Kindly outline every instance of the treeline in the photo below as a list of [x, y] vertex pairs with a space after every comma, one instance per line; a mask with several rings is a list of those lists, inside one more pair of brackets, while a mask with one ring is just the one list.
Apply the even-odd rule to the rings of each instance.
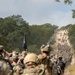
[[69, 35], [69, 39], [75, 51], [75, 24], [71, 24], [66, 27], [68, 27]]
[[70, 24], [61, 28], [62, 29], [66, 29], [64, 28], [68, 29], [68, 33], [69, 39], [71, 44], [75, 51], [75, 24]]
[[49, 23], [44, 24], [40, 25], [29, 25], [29, 23], [24, 20], [21, 15], [14, 15], [12, 16], [7, 17], [3, 18], [0, 18], [0, 44], [3, 45], [8, 52], [12, 52], [14, 50], [19, 51], [19, 52], [23, 50], [23, 41], [24, 35], [26, 35], [26, 39], [28, 50], [32, 52], [32, 51], [38, 53], [39, 53], [40, 49], [39, 51], [41, 45], [44, 43], [44, 44], [48, 42], [51, 37], [56, 29], [58, 28], [58, 26], [49, 24]]

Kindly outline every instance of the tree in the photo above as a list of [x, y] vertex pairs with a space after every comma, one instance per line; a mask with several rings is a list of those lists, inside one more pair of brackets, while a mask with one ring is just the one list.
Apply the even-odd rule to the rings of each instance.
[[72, 18], [75, 18], [75, 10], [72, 10], [73, 14], [72, 12]]
[[74, 49], [75, 49], [75, 23], [74, 25], [70, 25], [68, 26], [68, 30], [69, 34], [67, 35], [69, 35], [69, 39]]
[[[72, 0], [64, 0], [64, 3], [67, 4], [71, 4], [72, 2]], [[61, 0], [56, 0], [56, 2], [61, 2]]]
[[37, 45], [38, 49], [42, 44], [45, 44], [49, 41], [51, 36], [54, 34], [54, 30], [58, 28], [57, 26], [49, 24], [50, 23], [45, 23], [47, 24], [37, 25], [33, 25], [29, 27], [31, 29], [29, 29], [31, 33], [31, 41], [33, 38], [33, 41], [31, 42], [33, 45]]
[[[28, 37], [29, 37], [30, 32], [29, 29], [29, 24], [19, 15], [15, 16], [17, 15], [12, 15], [14, 16], [10, 16], [3, 19], [4, 18], [0, 18], [0, 44], [4, 45], [4, 46], [7, 50], [11, 52], [12, 50], [17, 49], [21, 50], [22, 48], [23, 38], [25, 33], [27, 36]], [[28, 39], [30, 38], [28, 38], [26, 38]]]
[[[67, 4], [72, 4], [73, 2], [73, 0], [64, 0], [64, 3]], [[75, 9], [73, 9], [72, 12], [72, 18], [75, 18]], [[60, 3], [62, 1], [60, 0], [55, 0], [55, 1]]]

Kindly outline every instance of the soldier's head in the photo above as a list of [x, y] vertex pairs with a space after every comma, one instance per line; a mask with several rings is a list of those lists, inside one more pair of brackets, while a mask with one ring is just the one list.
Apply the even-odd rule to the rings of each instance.
[[40, 49], [41, 49], [41, 51], [42, 55], [46, 57], [47, 56], [50, 54], [51, 49], [50, 45], [42, 45]]
[[21, 55], [23, 56], [23, 57], [27, 55], [27, 51], [22, 51]]
[[17, 62], [18, 60], [18, 56], [13, 56], [12, 59], [13, 62]]
[[30, 67], [29, 68], [37, 66], [38, 58], [36, 54], [32, 53], [29, 54], [28, 53], [24, 59], [25, 68], [26, 67]]
[[4, 52], [4, 48], [1, 44], [0, 46], [0, 54], [1, 54]]
[[12, 56], [18, 56], [18, 52], [14, 51], [12, 52]]

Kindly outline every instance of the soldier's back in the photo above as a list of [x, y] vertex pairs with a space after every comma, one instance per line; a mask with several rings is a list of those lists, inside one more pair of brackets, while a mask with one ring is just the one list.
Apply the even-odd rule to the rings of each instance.
[[20, 66], [21, 65], [15, 65], [13, 68], [13, 75], [21, 75], [23, 70], [22, 69]]
[[38, 75], [38, 73], [36, 69], [34, 68], [28, 68], [24, 69], [24, 70], [22, 75]]
[[10, 68], [7, 61], [3, 58], [0, 57], [0, 75], [8, 75], [9, 71], [10, 73]]
[[31, 68], [26, 68], [23, 70], [23, 74], [21, 75], [45, 75], [44, 72], [45, 72], [44, 65], [38, 65], [37, 67]]

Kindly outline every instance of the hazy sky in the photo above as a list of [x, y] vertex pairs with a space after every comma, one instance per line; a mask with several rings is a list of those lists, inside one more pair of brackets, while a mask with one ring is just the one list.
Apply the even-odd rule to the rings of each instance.
[[74, 1], [73, 4], [69, 5], [68, 4], [66, 5], [63, 3], [63, 0], [61, 0], [62, 2], [60, 3], [54, 1], [56, 0], [0, 0], [0, 17], [4, 18], [12, 15], [21, 15], [23, 19], [27, 21], [30, 25], [35, 24], [40, 24], [49, 23], [60, 26], [60, 27], [68, 24], [73, 24], [75, 23], [75, 19], [72, 19], [72, 11], [70, 10], [75, 9], [75, 0], [72, 1]]

